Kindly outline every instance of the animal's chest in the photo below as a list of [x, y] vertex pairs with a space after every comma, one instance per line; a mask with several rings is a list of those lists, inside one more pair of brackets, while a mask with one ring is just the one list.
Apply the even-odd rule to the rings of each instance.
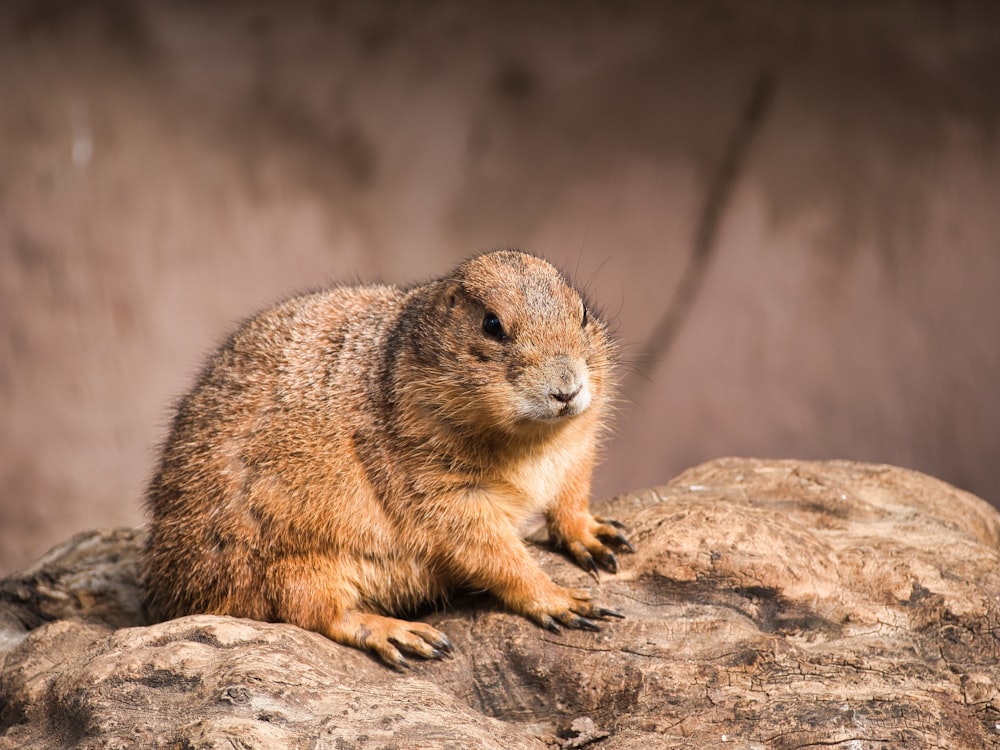
[[546, 450], [530, 456], [518, 463], [508, 475], [507, 480], [525, 505], [524, 510], [526, 514], [542, 512], [554, 503], [563, 491], [574, 470], [574, 455], [564, 450]]

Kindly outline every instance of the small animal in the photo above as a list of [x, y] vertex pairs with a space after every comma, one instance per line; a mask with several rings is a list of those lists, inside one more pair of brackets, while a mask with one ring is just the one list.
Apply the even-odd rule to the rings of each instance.
[[406, 289], [383, 285], [340, 286], [290, 299], [246, 321], [211, 358], [193, 389], [180, 402], [146, 498], [151, 522], [142, 566], [147, 610], [152, 621], [207, 612], [296, 624], [346, 645], [369, 650], [393, 668], [409, 666], [404, 654], [436, 659], [453, 651], [447, 636], [427, 624], [397, 618], [458, 589], [487, 590], [507, 608], [555, 632], [561, 627], [599, 630], [594, 620], [622, 615], [593, 603], [588, 591], [557, 586], [533, 561], [520, 534], [526, 521], [543, 513], [550, 537], [587, 571], [618, 570], [613, 548], [632, 550], [619, 522], [592, 516], [587, 505], [597, 444], [608, 417], [614, 349], [605, 326], [561, 273], [539, 257], [508, 249], [475, 256], [440, 279]]

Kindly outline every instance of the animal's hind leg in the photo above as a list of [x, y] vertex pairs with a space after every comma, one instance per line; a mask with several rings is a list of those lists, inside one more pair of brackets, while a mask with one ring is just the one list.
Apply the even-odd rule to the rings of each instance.
[[355, 585], [344, 577], [334, 561], [322, 556], [281, 560], [273, 565], [268, 574], [269, 599], [273, 602], [274, 619], [294, 624], [322, 634], [339, 643], [375, 653], [388, 665], [398, 669], [409, 665], [402, 652], [425, 658], [440, 658], [451, 653], [452, 647], [447, 637], [429, 625], [417, 622], [411, 622], [360, 610], [360, 597]]

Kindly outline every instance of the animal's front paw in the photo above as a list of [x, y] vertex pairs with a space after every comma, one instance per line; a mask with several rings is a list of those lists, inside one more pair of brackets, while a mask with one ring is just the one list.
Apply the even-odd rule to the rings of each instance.
[[578, 589], [564, 589], [553, 584], [553, 588], [542, 598], [521, 607], [522, 612], [542, 627], [553, 632], [560, 632], [560, 627], [598, 631], [602, 628], [592, 619], [623, 618], [623, 615], [613, 610], [598, 606], [593, 603], [589, 592]]
[[411, 666], [402, 652], [427, 659], [439, 659], [452, 654], [452, 646], [447, 636], [425, 623], [407, 621], [368, 613], [349, 613], [325, 629], [324, 634], [342, 644], [374, 652], [387, 665], [398, 670]]
[[617, 520], [586, 515], [575, 518], [572, 523], [564, 523], [558, 528], [554, 527], [550, 529], [555, 541], [567, 551], [581, 567], [596, 578], [598, 573], [598, 564], [612, 573], [618, 573], [618, 561], [616, 555], [604, 542], [606, 541], [614, 545], [620, 550], [634, 552], [634, 548], [623, 533], [624, 525]]

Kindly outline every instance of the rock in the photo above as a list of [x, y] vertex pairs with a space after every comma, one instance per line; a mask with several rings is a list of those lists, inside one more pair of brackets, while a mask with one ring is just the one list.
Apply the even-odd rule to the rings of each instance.
[[137, 584], [139, 569], [139, 552], [145, 536], [140, 529], [113, 529], [79, 534], [54, 548], [26, 571], [0, 580], [0, 654], [13, 647], [44, 622], [78, 617], [101, 622], [111, 627], [124, 627], [142, 624], [141, 594]]
[[[692, 468], [665, 486], [612, 498], [600, 510], [627, 523], [638, 552], [621, 556], [622, 572], [590, 585], [602, 602], [627, 615], [598, 632], [549, 633], [479, 597], [462, 598], [424, 618], [450, 636], [457, 654], [448, 661], [421, 663], [402, 676], [366, 655], [290, 625], [200, 615], [154, 625], [143, 624], [136, 578], [141, 531], [121, 530], [81, 534], [26, 571], [0, 581], [0, 748], [238, 747], [401, 748], [785, 748], [814, 746], [983, 748], [1000, 744], [1000, 515], [984, 502], [930, 477], [888, 466], [725, 459]], [[588, 587], [588, 576], [554, 552], [539, 546], [534, 552], [555, 581]]]

